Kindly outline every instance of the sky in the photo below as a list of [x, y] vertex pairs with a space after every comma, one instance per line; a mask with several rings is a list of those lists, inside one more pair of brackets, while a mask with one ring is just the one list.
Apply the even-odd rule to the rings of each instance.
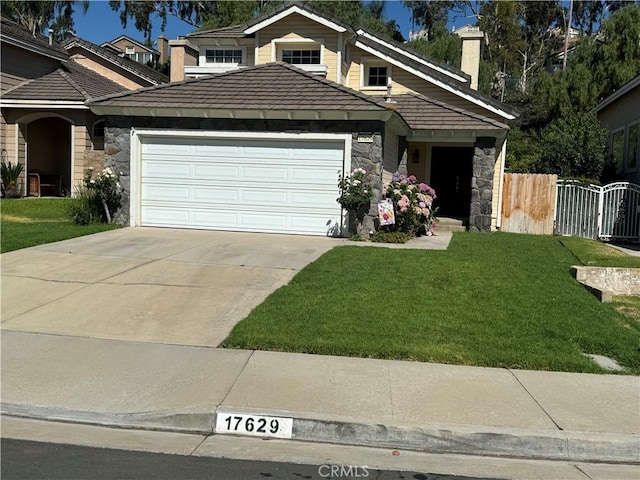
[[[107, 0], [91, 0], [87, 13], [83, 15], [81, 11], [76, 10], [74, 17], [76, 34], [80, 37], [97, 44], [114, 39], [124, 34], [141, 41], [143, 40], [143, 35], [135, 29], [131, 21], [127, 23], [127, 28], [123, 29], [117, 12], [111, 10]], [[411, 19], [410, 12], [400, 0], [388, 0], [385, 12], [388, 19], [395, 19], [404, 37], [408, 38], [411, 27]], [[193, 31], [193, 27], [174, 17], [168, 17], [167, 25], [164, 33], [170, 40]], [[160, 28], [161, 22], [158, 18], [154, 23], [153, 37], [154, 41], [161, 32]]]

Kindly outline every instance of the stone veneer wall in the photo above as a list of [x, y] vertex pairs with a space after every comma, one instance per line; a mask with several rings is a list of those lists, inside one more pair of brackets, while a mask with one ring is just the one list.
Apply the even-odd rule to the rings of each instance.
[[[130, 191], [130, 136], [131, 128], [139, 128], [222, 131], [274, 132], [297, 133], [337, 133], [341, 134], [352, 132], [353, 136], [351, 156], [351, 169], [362, 168], [371, 174], [373, 197], [369, 216], [365, 220], [365, 228], [372, 230], [377, 213], [377, 203], [382, 195], [382, 179], [383, 157], [382, 134], [384, 126], [382, 122], [374, 121], [319, 121], [240, 119], [161, 118], [112, 116], [106, 118], [105, 139], [105, 157], [104, 166], [109, 167], [120, 175], [120, 181], [124, 190], [122, 208], [115, 216], [115, 221], [122, 225], [129, 225]], [[357, 143], [357, 132], [373, 132], [373, 143]]]
[[492, 201], [493, 193], [493, 184], [494, 168], [496, 160], [496, 139], [491, 137], [481, 137], [476, 140], [473, 157], [472, 164], [473, 171], [472, 175], [470, 215], [469, 220], [469, 231], [491, 232]]

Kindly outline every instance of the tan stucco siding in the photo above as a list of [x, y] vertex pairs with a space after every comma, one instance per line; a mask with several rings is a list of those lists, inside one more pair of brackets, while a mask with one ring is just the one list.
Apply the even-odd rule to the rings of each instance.
[[54, 71], [61, 65], [60, 61], [38, 55], [29, 51], [12, 47], [3, 43], [1, 51], [0, 58], [0, 89], [3, 92], [20, 84], [26, 80], [38, 78]]
[[[295, 40], [301, 40], [300, 47], [304, 47], [306, 40], [312, 40], [324, 46], [323, 57], [320, 62], [327, 66], [327, 80], [338, 81], [337, 51], [338, 47], [338, 32], [297, 14], [292, 14], [276, 23], [264, 28], [258, 32], [259, 45], [258, 52], [258, 64], [265, 64], [274, 61], [281, 61], [281, 54], [282, 46], [287, 46], [287, 42], [295, 42], [288, 45], [296, 45]], [[285, 39], [274, 51], [272, 42], [280, 39]]]
[[147, 52], [151, 53], [149, 49], [145, 49], [141, 47], [135, 43], [123, 38], [116, 42], [110, 44], [118, 48], [121, 52], [125, 52], [125, 47], [133, 47], [135, 53], [143, 53]]
[[151, 82], [144, 80], [129, 72], [120, 68], [114, 68], [114, 65], [99, 57], [88, 54], [75, 53], [71, 58], [81, 65], [123, 86], [125, 89], [134, 90], [142, 87], [151, 86]]

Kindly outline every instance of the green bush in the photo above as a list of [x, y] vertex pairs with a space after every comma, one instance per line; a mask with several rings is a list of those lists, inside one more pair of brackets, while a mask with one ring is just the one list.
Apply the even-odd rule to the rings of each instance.
[[96, 190], [82, 187], [77, 190], [76, 195], [69, 200], [65, 207], [65, 215], [77, 225], [88, 225], [94, 223], [99, 223], [102, 219], [102, 214], [101, 203], [97, 197]]
[[371, 240], [372, 242], [385, 243], [398, 243], [403, 244], [407, 242], [412, 238], [409, 234], [402, 232], [398, 231], [390, 232], [382, 231], [378, 231], [372, 235]]

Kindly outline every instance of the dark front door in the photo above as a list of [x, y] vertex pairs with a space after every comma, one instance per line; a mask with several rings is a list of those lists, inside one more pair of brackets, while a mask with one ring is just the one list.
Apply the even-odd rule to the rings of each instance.
[[458, 218], [467, 222], [470, 214], [472, 170], [473, 147], [432, 147], [430, 184], [435, 191], [437, 196], [435, 205], [439, 207], [438, 216]]

